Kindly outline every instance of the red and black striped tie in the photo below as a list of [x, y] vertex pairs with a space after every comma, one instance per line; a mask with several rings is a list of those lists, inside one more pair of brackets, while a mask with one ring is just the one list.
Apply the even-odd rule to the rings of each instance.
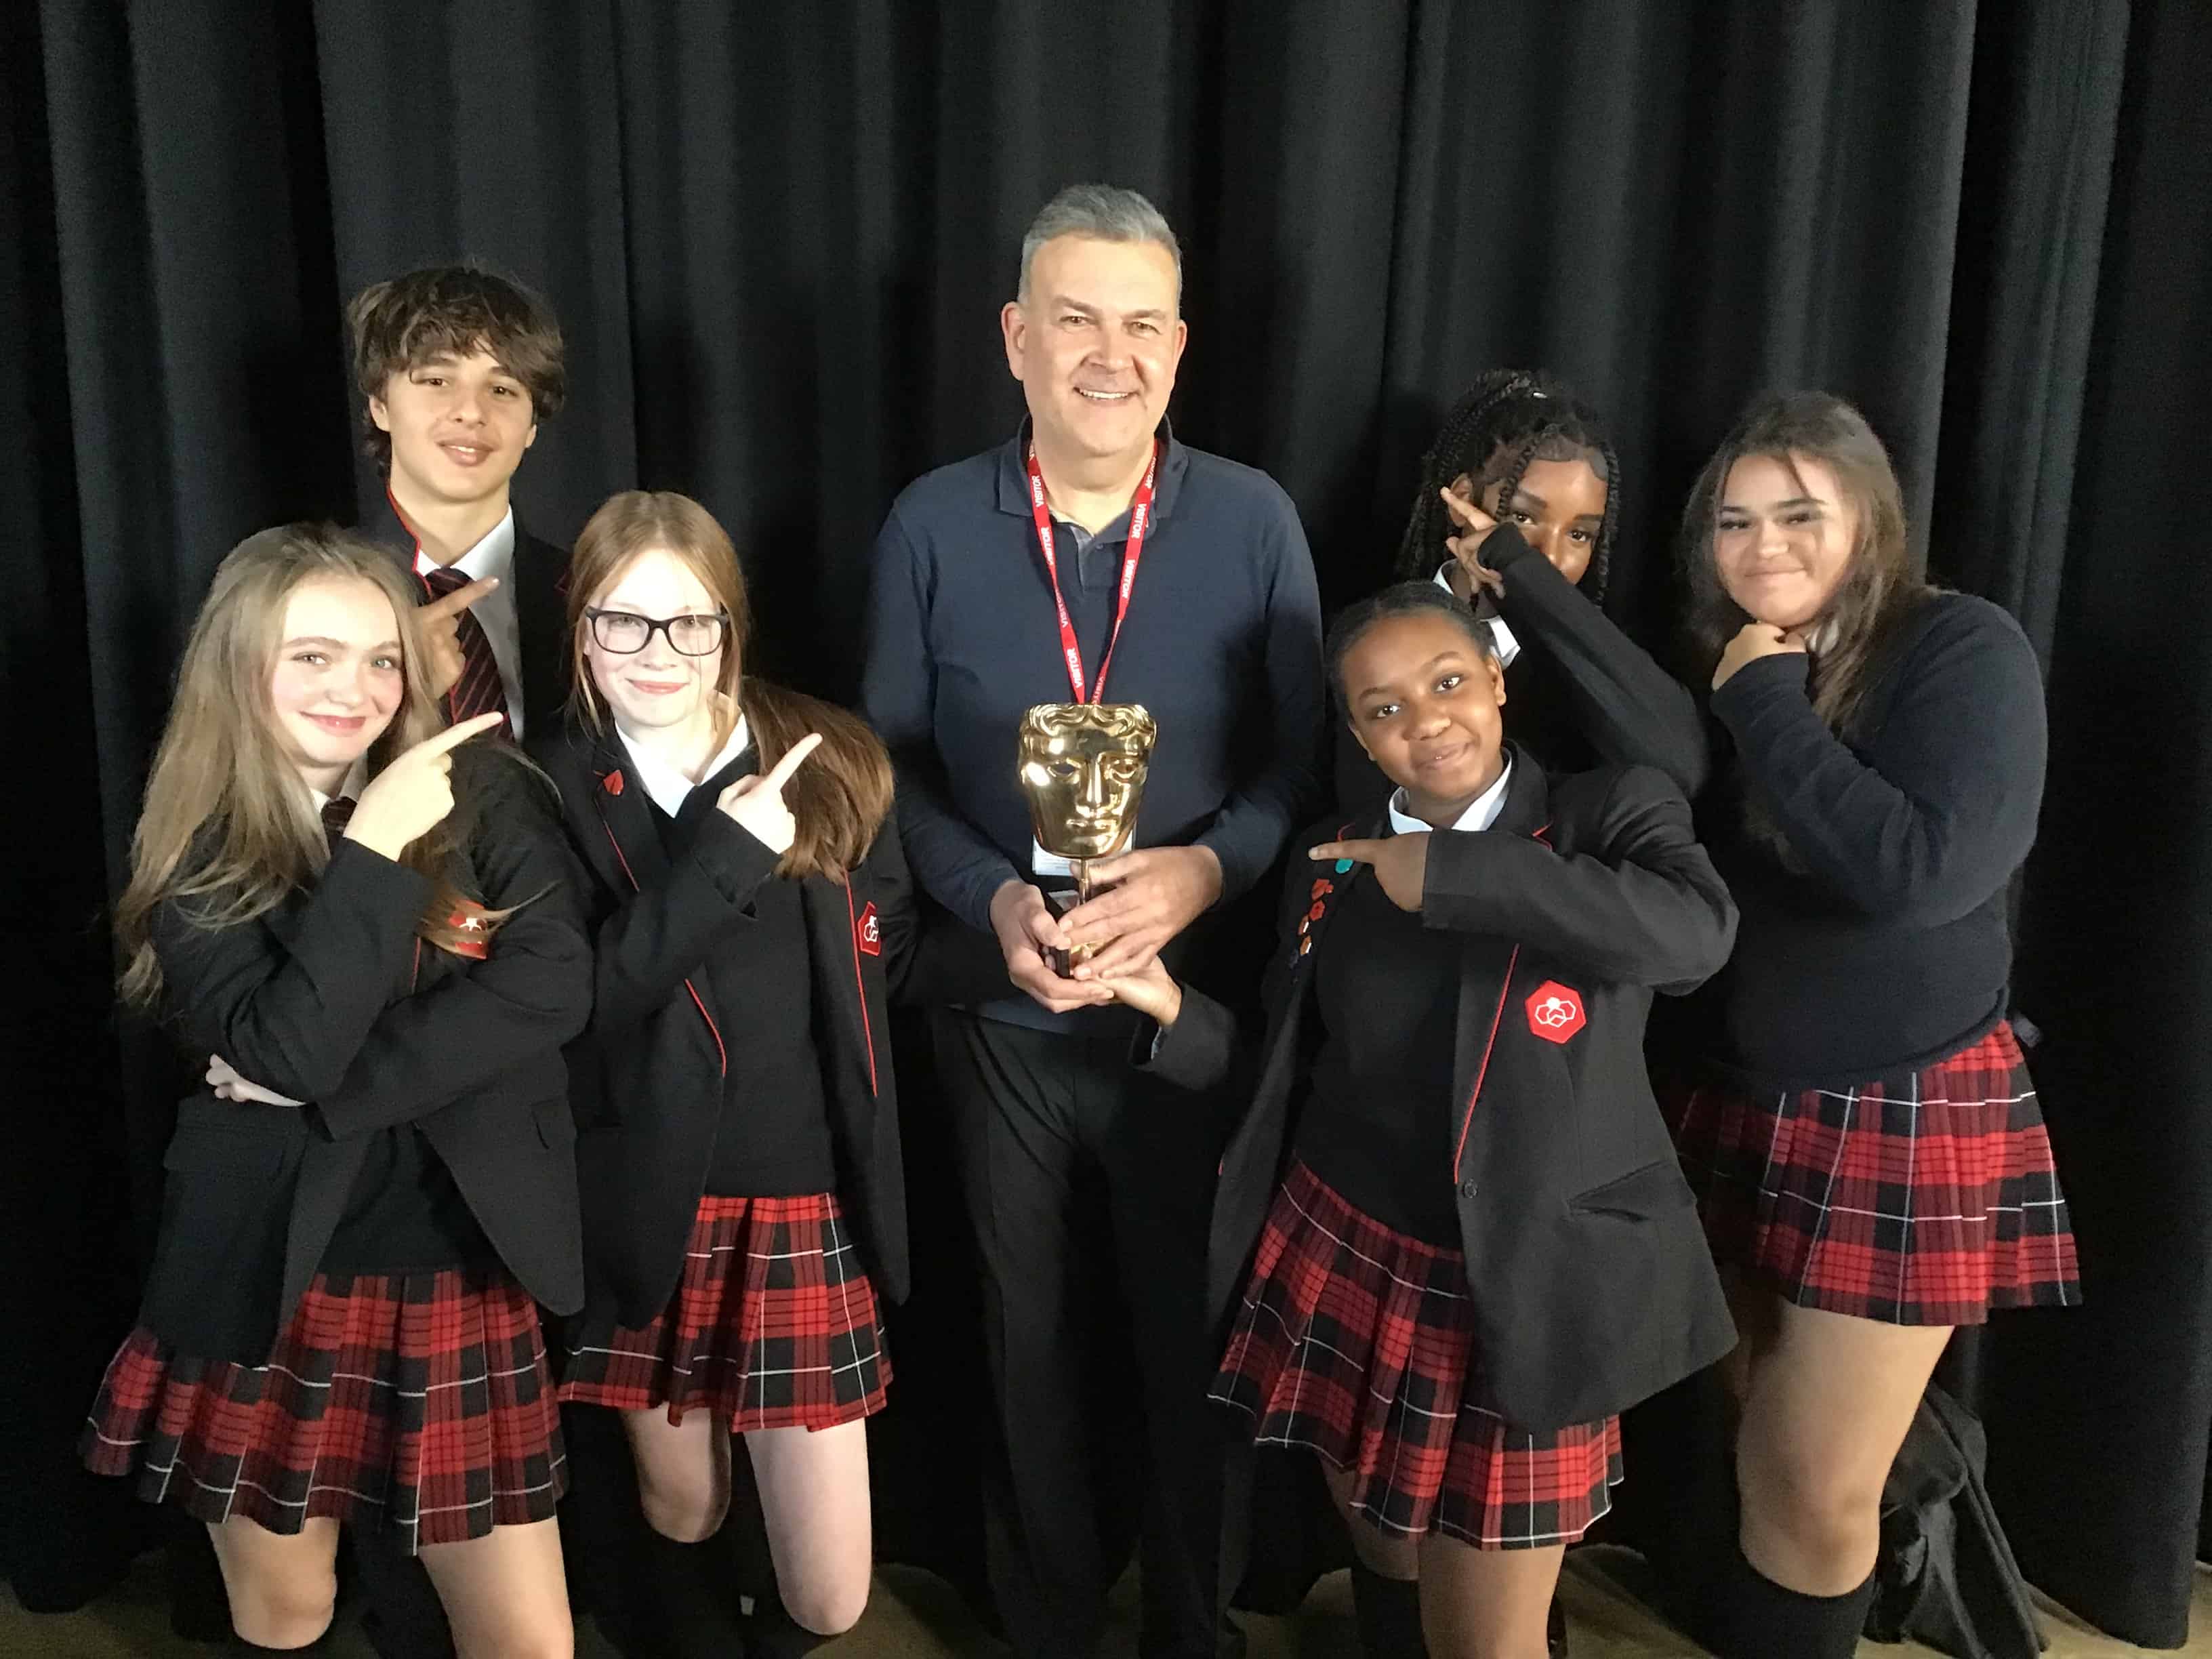
[[[490, 711], [509, 714], [503, 681], [486, 631], [471, 611], [464, 611], [455, 618], [463, 659], [461, 676], [448, 693], [449, 720], [455, 724]], [[473, 579], [451, 567], [439, 567], [419, 574], [431, 599], [441, 598], [467, 585]]]
[[343, 836], [356, 806], [356, 802], [353, 798], [341, 795], [333, 797], [324, 803], [320, 816], [329, 841], [332, 843]]

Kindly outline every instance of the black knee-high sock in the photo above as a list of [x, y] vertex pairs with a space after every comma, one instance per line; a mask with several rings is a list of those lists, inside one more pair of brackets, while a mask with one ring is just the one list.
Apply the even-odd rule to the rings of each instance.
[[629, 1659], [672, 1659], [675, 1656], [738, 1651], [741, 1610], [728, 1569], [726, 1552], [712, 1538], [699, 1543], [680, 1543], [655, 1531], [639, 1516], [626, 1531], [617, 1603], [600, 1620], [603, 1632]]
[[390, 1527], [370, 1525], [346, 1528], [347, 1542], [363, 1599], [361, 1628], [380, 1659], [453, 1659], [455, 1650], [445, 1609], [419, 1557], [407, 1553], [403, 1533]]
[[1837, 1596], [1813, 1596], [1781, 1586], [1761, 1574], [1744, 1555], [1739, 1544], [1719, 1582], [1700, 1636], [1721, 1659], [1850, 1659], [1856, 1650], [1875, 1583], [1872, 1575], [1858, 1588]]
[[1376, 1571], [1355, 1557], [1351, 1571], [1356, 1617], [1363, 1648], [1368, 1659], [1426, 1659], [1427, 1651], [1421, 1626], [1417, 1583], [1390, 1578]]

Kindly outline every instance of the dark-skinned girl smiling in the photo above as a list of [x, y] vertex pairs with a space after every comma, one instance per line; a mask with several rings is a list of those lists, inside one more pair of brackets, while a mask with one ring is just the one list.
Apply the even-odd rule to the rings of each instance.
[[1363, 1638], [1370, 1652], [1539, 1659], [1564, 1548], [1607, 1510], [1620, 1471], [1617, 1413], [1718, 1357], [1734, 1332], [1642, 1060], [1642, 1036], [1653, 993], [1694, 988], [1727, 959], [1735, 915], [1674, 783], [1650, 768], [1613, 768], [1552, 778], [1504, 736], [1504, 682], [1490, 632], [1463, 603], [1432, 582], [1390, 587], [1346, 612], [1329, 642], [1330, 678], [1348, 727], [1395, 788], [1377, 811], [1318, 825], [1285, 895], [1282, 936], [1265, 985], [1266, 1036], [1255, 1048], [1240, 1044], [1229, 1012], [1157, 968], [1109, 981], [1120, 999], [1151, 1017], [1149, 1066], [1171, 1082], [1246, 1102], [1220, 1173], [1209, 1261], [1209, 1303], [1225, 1334], [1213, 1395], [1249, 1416], [1255, 1443], [1313, 1451], [1352, 1526]]

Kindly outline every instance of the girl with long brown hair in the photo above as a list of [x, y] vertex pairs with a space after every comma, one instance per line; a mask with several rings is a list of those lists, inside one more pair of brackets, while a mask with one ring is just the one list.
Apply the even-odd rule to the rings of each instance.
[[[960, 995], [953, 966], [917, 967], [917, 932], [884, 747], [856, 716], [744, 673], [749, 597], [730, 538], [701, 505], [678, 494], [635, 491], [614, 496], [590, 520], [574, 547], [569, 589], [575, 676], [568, 729], [532, 750], [560, 786], [569, 832], [591, 874], [586, 904], [597, 945], [597, 998], [589, 1032], [570, 1054], [581, 1142], [590, 1307], [572, 1338], [563, 1399], [620, 1412], [650, 1530], [615, 1612], [623, 1644], [637, 1651], [702, 1652], [726, 1642], [707, 1540], [731, 1504], [732, 1434], [743, 1436], [766, 1522], [777, 1591], [745, 1621], [748, 1653], [798, 1652], [852, 1626], [864, 1608], [872, 1564], [865, 1418], [881, 1408], [889, 1376], [878, 1297], [902, 1297], [908, 1276], [902, 1174], [884, 1006], [908, 981]], [[973, 933], [978, 995], [1004, 994], [1004, 969], [994, 945]]]
[[338, 1526], [384, 1529], [425, 1564], [465, 1656], [566, 1653], [573, 1642], [554, 1512], [566, 1463], [536, 1303], [569, 1311], [582, 1300], [572, 1139], [560, 1049], [588, 1012], [588, 955], [548, 793], [511, 752], [471, 744], [498, 715], [447, 728], [429, 684], [412, 591], [382, 551], [342, 531], [295, 525], [252, 536], [223, 561], [192, 632], [134, 842], [132, 878], [117, 912], [126, 1000], [161, 1012], [207, 1066], [207, 1092], [183, 1103], [167, 1154], [163, 1218], [138, 1324], [109, 1366], [83, 1440], [86, 1462], [209, 1523], [240, 1640], [251, 1650], [319, 1649], [332, 1613]]
[[1705, 837], [1741, 911], [1735, 956], [1715, 994], [1701, 1075], [1669, 1092], [1668, 1114], [1744, 1338], [1725, 1370], [1741, 1409], [1734, 1459], [1741, 1503], [1737, 1553], [1705, 1595], [1708, 1640], [1724, 1656], [1845, 1656], [1854, 1652], [1872, 1583], [1882, 1484], [1953, 1326], [1983, 1323], [1992, 1309], [2071, 1304], [2079, 1295], [2074, 1244], [2037, 1098], [2009, 1024], [2007, 888], [2034, 837], [2046, 762], [2043, 696], [2035, 657], [2014, 622], [1993, 604], [1931, 587], [1910, 546], [1899, 482], [1881, 442], [1856, 409], [1826, 393], [1763, 398], [1751, 408], [1700, 476], [1686, 514], [1682, 551], [1696, 636], [1734, 759], [1705, 796]]

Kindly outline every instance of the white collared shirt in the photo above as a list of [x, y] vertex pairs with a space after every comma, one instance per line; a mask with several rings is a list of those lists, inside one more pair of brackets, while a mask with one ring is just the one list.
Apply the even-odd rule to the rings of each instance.
[[[449, 567], [470, 579], [496, 578], [501, 586], [470, 607], [470, 612], [484, 629], [500, 674], [508, 711], [510, 736], [518, 742], [525, 736], [519, 622], [513, 577], [516, 538], [515, 520], [512, 507], [480, 541]], [[423, 576], [441, 567], [420, 550], [419, 542], [415, 571]]]
[[[617, 732], [637, 778], [656, 805], [672, 818], [677, 817], [690, 793], [697, 787], [681, 769], [630, 738], [617, 725]], [[740, 712], [735, 728], [720, 751], [701, 771], [701, 780], [711, 779], [751, 745], [747, 720]]]
[[[1486, 621], [1501, 667], [1509, 666], [1521, 650], [1517, 640], [1501, 616], [1492, 615]], [[1453, 562], [1448, 562], [1437, 570], [1434, 578], [1436, 585], [1449, 592], [1452, 591], [1449, 578]]]
[[364, 757], [356, 757], [335, 797], [311, 788], [310, 793], [313, 807], [319, 816], [325, 805], [334, 798], [349, 798], [357, 802], [366, 783], [366, 763]]
[[[1458, 831], [1480, 831], [1490, 829], [1503, 811], [1513, 765], [1510, 755], [1498, 779], [1469, 805], [1449, 828]], [[1405, 812], [1406, 792], [1402, 787], [1394, 792], [1388, 805], [1389, 821], [1394, 835], [1429, 832], [1433, 826]]]

